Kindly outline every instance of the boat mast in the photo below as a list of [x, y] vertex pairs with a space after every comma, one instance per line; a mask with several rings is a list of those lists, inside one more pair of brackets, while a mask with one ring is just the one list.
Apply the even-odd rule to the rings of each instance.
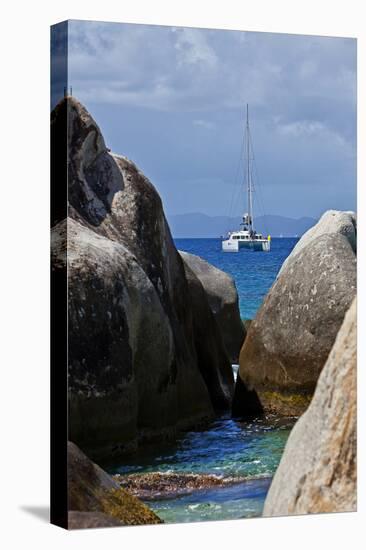
[[250, 157], [249, 159], [250, 151], [249, 128], [249, 120], [248, 103], [247, 105], [247, 110], [246, 127], [247, 149], [247, 183], [248, 205], [248, 211], [249, 231], [253, 230], [252, 207], [252, 191], [250, 171]]

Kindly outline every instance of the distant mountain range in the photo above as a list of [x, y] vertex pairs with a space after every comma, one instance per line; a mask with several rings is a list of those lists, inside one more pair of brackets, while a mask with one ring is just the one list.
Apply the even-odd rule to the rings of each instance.
[[[184, 214], [168, 216], [168, 220], [172, 234], [174, 238], [212, 238], [226, 235], [229, 230], [237, 230], [241, 221], [239, 217], [232, 218], [225, 216], [211, 216], [201, 213], [188, 213]], [[300, 236], [316, 223], [316, 219], [309, 217], [304, 217], [296, 219], [275, 215], [258, 216], [255, 220], [255, 228], [262, 233], [269, 234], [273, 237], [281, 236], [286, 237]]]

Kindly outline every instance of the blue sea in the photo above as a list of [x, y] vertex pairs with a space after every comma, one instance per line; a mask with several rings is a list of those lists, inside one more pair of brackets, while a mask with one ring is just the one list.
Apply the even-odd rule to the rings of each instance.
[[[270, 417], [255, 419], [249, 422], [233, 420], [229, 415], [223, 415], [212, 422], [206, 429], [182, 433], [175, 441], [142, 448], [137, 454], [103, 466], [112, 474], [121, 474], [155, 472], [193, 473], [214, 474], [225, 477], [241, 479], [233, 485], [197, 490], [188, 495], [165, 498], [160, 497], [146, 502], [166, 523], [188, 522], [256, 517], [261, 515], [266, 495], [295, 419]], [[222, 253], [220, 239], [175, 239], [178, 249], [198, 255], [233, 276], [239, 295], [241, 318], [253, 319], [282, 264], [297, 242], [295, 238], [273, 238], [270, 253], [243, 250], [238, 253]]]
[[238, 291], [241, 315], [242, 319], [253, 319], [264, 298], [275, 279], [284, 261], [290, 253], [297, 242], [299, 238], [271, 238], [271, 249], [269, 253], [241, 249], [239, 253], [222, 253], [221, 248], [221, 239], [175, 239], [176, 247], [180, 250], [198, 255], [216, 267], [228, 273], [234, 278]]

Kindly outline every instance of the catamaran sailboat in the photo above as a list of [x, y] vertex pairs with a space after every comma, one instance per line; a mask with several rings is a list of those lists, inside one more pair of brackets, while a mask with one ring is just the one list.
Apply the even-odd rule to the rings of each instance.
[[247, 198], [247, 204], [248, 212], [243, 215], [242, 222], [238, 231], [229, 232], [226, 238], [222, 242], [222, 250], [225, 252], [239, 252], [240, 248], [249, 249], [256, 251], [261, 251], [270, 252], [271, 236], [265, 237], [254, 229], [253, 204], [252, 196], [253, 190], [253, 185], [250, 161], [250, 140], [249, 125], [248, 104], [247, 106], [246, 129], [246, 155], [247, 159], [246, 174]]

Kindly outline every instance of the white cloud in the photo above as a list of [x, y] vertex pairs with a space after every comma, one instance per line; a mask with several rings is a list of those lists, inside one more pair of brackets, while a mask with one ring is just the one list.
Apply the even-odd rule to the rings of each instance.
[[212, 47], [209, 46], [205, 33], [199, 30], [190, 28], [175, 29], [177, 38], [174, 46], [178, 53], [177, 60], [179, 65], [190, 65], [201, 64], [206, 67], [214, 67], [218, 64], [218, 59]]
[[194, 121], [193, 119], [193, 125], [204, 128], [210, 130], [214, 128], [214, 123], [206, 120], [199, 119], [195, 119]]
[[278, 132], [283, 135], [294, 136], [292, 137], [307, 136], [317, 134], [324, 132], [325, 126], [321, 123], [317, 121], [302, 120], [286, 124], [278, 124]]
[[286, 124], [278, 124], [277, 131], [280, 135], [293, 139], [300, 139], [305, 140], [310, 138], [319, 145], [323, 144], [328, 148], [330, 147], [343, 153], [344, 156], [353, 157], [355, 153], [355, 150], [353, 144], [338, 132], [330, 128], [324, 124], [318, 121], [308, 120], [301, 120]]

